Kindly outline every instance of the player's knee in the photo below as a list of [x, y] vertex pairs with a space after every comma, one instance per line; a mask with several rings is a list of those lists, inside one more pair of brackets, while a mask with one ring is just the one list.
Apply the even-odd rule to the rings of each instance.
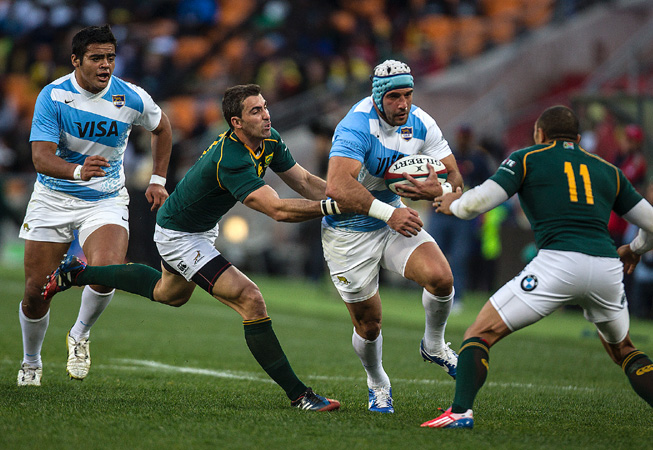
[[263, 297], [258, 287], [252, 283], [243, 288], [241, 291], [237, 302], [242, 309], [247, 312], [250, 317], [252, 315], [257, 316], [265, 315], [266, 307]]
[[43, 296], [43, 288], [45, 281], [41, 282], [33, 279], [28, 279], [30, 280], [26, 280], [25, 287], [23, 302], [24, 305], [28, 305], [31, 307], [35, 307], [37, 308], [44, 304], [49, 304], [49, 301], [46, 301]]
[[175, 298], [160, 300], [154, 300], [167, 305], [174, 307], [180, 307], [184, 305], [190, 299], [186, 297], [177, 297]]
[[22, 301], [22, 309], [27, 318], [36, 319], [46, 315], [50, 307], [50, 300], [44, 300], [42, 292], [42, 286], [37, 286], [37, 284], [30, 285], [29, 283], [26, 283], [24, 295]]
[[449, 271], [434, 271], [429, 277], [427, 282], [423, 287], [432, 294], [438, 296], [445, 296], [449, 295], [452, 291], [453, 287], [453, 274]]
[[381, 322], [374, 320], [372, 321], [362, 321], [357, 324], [356, 329], [357, 333], [364, 339], [369, 341], [373, 341], [377, 339], [381, 331]]

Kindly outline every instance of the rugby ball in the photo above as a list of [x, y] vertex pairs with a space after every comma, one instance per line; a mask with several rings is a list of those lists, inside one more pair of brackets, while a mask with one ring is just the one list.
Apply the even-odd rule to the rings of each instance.
[[417, 154], [403, 157], [394, 162], [387, 170], [384, 175], [385, 184], [389, 189], [395, 193], [400, 193], [402, 185], [412, 185], [412, 183], [403, 177], [403, 173], [407, 173], [416, 179], [421, 181], [427, 178], [429, 174], [427, 165], [431, 165], [435, 170], [441, 184], [447, 180], [448, 173], [444, 164], [440, 161], [430, 156]]

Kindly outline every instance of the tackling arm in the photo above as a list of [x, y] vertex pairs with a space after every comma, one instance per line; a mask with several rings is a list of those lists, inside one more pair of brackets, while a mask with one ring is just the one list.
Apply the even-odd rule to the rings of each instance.
[[304, 198], [314, 200], [321, 200], [326, 198], [325, 192], [326, 190], [326, 181], [314, 175], [298, 164], [295, 164], [291, 169], [277, 174], [284, 182], [296, 192], [304, 197]]
[[453, 192], [436, 198], [434, 204], [436, 208], [436, 212], [453, 215], [462, 219], [472, 219], [485, 212], [489, 211], [507, 200], [509, 196], [499, 184], [492, 180], [488, 179], [480, 185], [468, 191], [463, 194], [460, 188]]
[[637, 235], [629, 245], [634, 253], [641, 255], [652, 249], [653, 249], [653, 207], [644, 199], [642, 199], [630, 210], [623, 217], [631, 223], [639, 227], [640, 229]]
[[640, 256], [653, 248], [653, 207], [643, 198], [629, 211], [622, 217], [640, 228], [638, 233], [631, 243], [623, 245], [618, 248], [618, 253], [624, 265], [624, 272], [631, 274], [640, 260]]
[[322, 211], [319, 201], [315, 201], [303, 199], [281, 199], [273, 188], [268, 185], [264, 185], [248, 195], [243, 202], [247, 207], [263, 213], [277, 221], [282, 222], [300, 222], [323, 216]]

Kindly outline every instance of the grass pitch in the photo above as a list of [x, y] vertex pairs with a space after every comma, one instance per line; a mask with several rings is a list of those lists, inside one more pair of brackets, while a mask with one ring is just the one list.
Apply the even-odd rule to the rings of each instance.
[[[317, 285], [302, 281], [251, 276], [262, 290], [277, 335], [297, 375], [320, 394], [341, 400], [342, 410], [329, 413], [313, 413], [292, 409], [282, 390], [268, 379], [246, 348], [240, 316], [198, 289], [189, 303], [181, 308], [166, 307], [129, 294], [117, 293], [91, 334], [92, 369], [84, 382], [69, 380], [65, 372], [65, 335], [77, 316], [80, 292], [77, 288], [57, 295], [53, 300], [50, 323], [42, 354], [45, 363], [41, 388], [15, 386], [22, 350], [18, 308], [23, 288], [22, 272], [4, 270], [0, 312], [0, 448], [171, 449], [207, 448], [216, 449], [319, 449], [534, 448], [650, 448], [653, 437], [653, 410], [631, 390], [626, 378], [605, 353], [592, 326], [577, 312], [563, 311], [509, 337], [491, 350], [488, 380], [476, 399], [474, 430], [422, 429], [419, 424], [438, 415], [436, 408], [450, 406], [455, 384], [441, 368], [422, 362], [418, 351], [424, 323], [419, 290], [382, 287], [384, 314], [384, 365], [393, 383], [396, 413], [388, 416], [368, 412], [365, 374], [351, 347], [352, 326], [346, 309], [329, 283]], [[484, 302], [485, 296], [471, 295], [465, 301], [463, 312], [450, 318], [446, 336], [458, 348], [464, 332]], [[653, 355], [651, 322], [632, 321], [631, 336], [641, 350]]]

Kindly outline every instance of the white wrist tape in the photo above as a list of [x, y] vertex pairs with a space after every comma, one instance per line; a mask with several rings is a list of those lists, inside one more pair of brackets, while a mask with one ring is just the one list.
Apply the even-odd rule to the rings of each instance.
[[77, 165], [73, 173], [73, 179], [76, 180], [81, 180], [81, 177], [82, 165]]
[[338, 206], [336, 201], [332, 199], [327, 199], [325, 200], [321, 200], [321, 207], [322, 213], [324, 216], [336, 214], [340, 214], [341, 213]]
[[453, 192], [453, 188], [451, 184], [448, 182], [443, 182], [445, 183], [441, 183], [442, 191], [443, 189], [443, 194], [449, 193]]
[[396, 208], [392, 206], [377, 199], [374, 199], [370, 207], [367, 215], [378, 219], [386, 222], [390, 219]]
[[165, 187], [166, 182], [166, 178], [161, 176], [156, 175], [152, 175], [150, 179], [149, 185], [150, 184], [155, 184], [160, 185]]

